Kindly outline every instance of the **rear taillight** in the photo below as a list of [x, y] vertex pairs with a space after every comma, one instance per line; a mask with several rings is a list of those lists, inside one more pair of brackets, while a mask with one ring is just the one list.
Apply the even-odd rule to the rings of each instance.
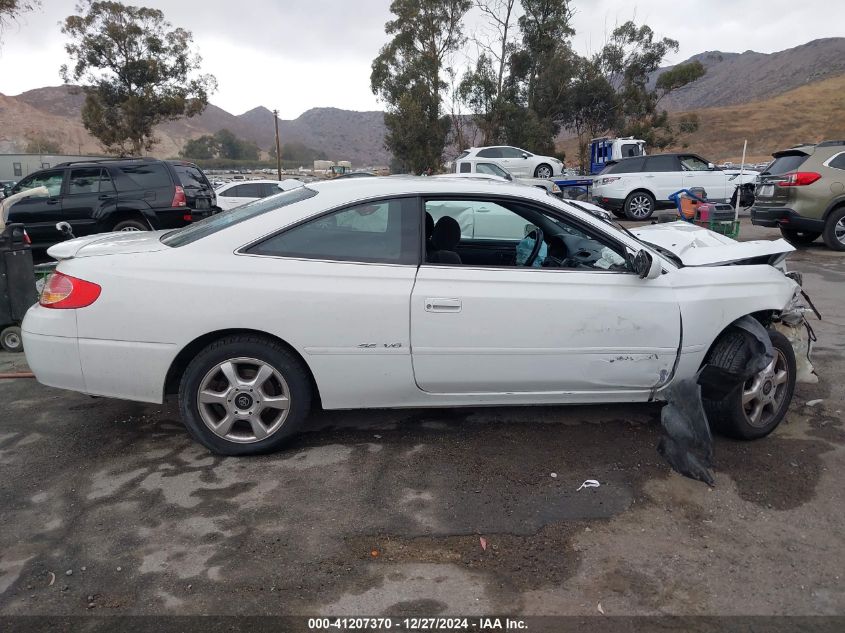
[[190, 222], [194, 221], [193, 220], [193, 217], [191, 213], [185, 213], [183, 216], [183, 221]]
[[99, 285], [55, 271], [49, 277], [42, 290], [39, 301], [40, 305], [47, 308], [60, 309], [73, 309], [86, 307], [95, 302], [100, 295], [102, 289]]
[[786, 179], [776, 183], [781, 187], [804, 186], [814, 183], [821, 178], [821, 174], [814, 172], [794, 172], [782, 175]]
[[24, 230], [23, 236], [23, 240], [25, 244], [31, 245], [32, 243], [31, 239], [27, 232]]
[[173, 207], [183, 207], [187, 206], [187, 201], [186, 197], [185, 192], [182, 186], [177, 185], [175, 188], [175, 193], [171, 205]]

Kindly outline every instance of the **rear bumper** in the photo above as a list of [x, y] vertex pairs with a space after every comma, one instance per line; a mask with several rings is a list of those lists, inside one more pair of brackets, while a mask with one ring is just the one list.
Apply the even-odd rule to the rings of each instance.
[[599, 195], [594, 195], [592, 201], [596, 205], [609, 210], [622, 210], [624, 207], [624, 199], [610, 197]]
[[154, 403], [162, 403], [165, 376], [178, 350], [175, 345], [167, 344], [79, 338], [75, 310], [55, 310], [35, 305], [28, 311], [22, 325], [24, 348], [27, 361], [37, 380], [44, 385], [94, 395]]
[[755, 206], [751, 210], [751, 220], [753, 225], [768, 227], [779, 227], [790, 228], [803, 231], [815, 231], [822, 232], [824, 229], [824, 220], [809, 218], [800, 215], [791, 209], [787, 208], [763, 208]]

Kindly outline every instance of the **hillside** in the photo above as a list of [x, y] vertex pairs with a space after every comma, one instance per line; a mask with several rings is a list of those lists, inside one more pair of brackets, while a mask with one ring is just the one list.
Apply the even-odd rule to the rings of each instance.
[[[815, 40], [797, 47], [769, 54], [747, 51], [741, 54], [716, 51], [705, 52], [694, 56], [687, 61], [700, 61], [707, 69], [706, 75], [699, 80], [673, 93], [664, 99], [660, 105], [670, 111], [687, 111], [693, 109], [741, 104], [759, 101], [782, 94], [806, 84], [845, 74], [845, 38], [827, 38]], [[660, 69], [654, 75], [654, 79], [666, 69]]]
[[[29, 137], [34, 134], [46, 135], [59, 141], [66, 152], [88, 153], [101, 151], [97, 141], [86, 132], [80, 122], [80, 112], [85, 96], [69, 85], [35, 89], [13, 97], [0, 95], [0, 152], [23, 151]], [[350, 160], [357, 165], [388, 164], [389, 156], [383, 146], [384, 126], [382, 112], [358, 112], [329, 108], [314, 108], [293, 120], [279, 120], [281, 143], [298, 142], [323, 151], [334, 160]], [[275, 132], [272, 112], [264, 107], [258, 107], [236, 117], [211, 103], [201, 115], [164, 124], [156, 127], [157, 144], [152, 154], [162, 157], [176, 156], [186, 140], [226, 128], [240, 137], [254, 142], [266, 152], [275, 144]]]

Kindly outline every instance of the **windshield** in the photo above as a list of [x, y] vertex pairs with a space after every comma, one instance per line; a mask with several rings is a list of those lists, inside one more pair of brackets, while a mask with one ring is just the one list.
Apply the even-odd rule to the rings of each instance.
[[265, 198], [257, 200], [217, 214], [183, 228], [165, 234], [161, 239], [162, 243], [168, 246], [177, 247], [189, 244], [227, 228], [266, 213], [316, 196], [318, 192], [303, 186]]

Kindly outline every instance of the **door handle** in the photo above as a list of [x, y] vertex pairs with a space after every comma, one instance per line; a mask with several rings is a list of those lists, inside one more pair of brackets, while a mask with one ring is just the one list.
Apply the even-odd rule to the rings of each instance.
[[461, 311], [462, 304], [460, 299], [452, 298], [427, 298], [425, 301], [425, 310], [428, 312], [451, 312], [455, 313]]
[[98, 199], [101, 200], [109, 200], [114, 199], [115, 196], [110, 194], [101, 194]]
[[61, 201], [57, 198], [49, 198], [46, 203], [46, 204], [50, 205], [54, 205], [59, 203]]

